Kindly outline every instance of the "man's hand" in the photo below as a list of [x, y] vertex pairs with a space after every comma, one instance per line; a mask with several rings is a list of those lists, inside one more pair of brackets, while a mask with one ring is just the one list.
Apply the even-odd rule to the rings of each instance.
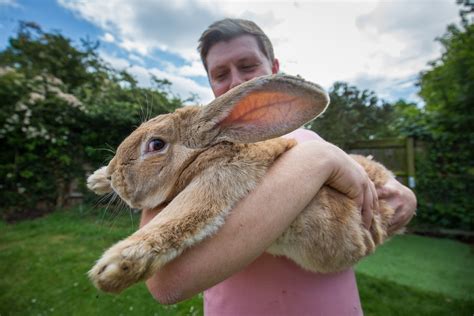
[[400, 183], [394, 178], [392, 177], [385, 185], [377, 190], [378, 198], [383, 199], [396, 211], [387, 232], [391, 233], [399, 229], [407, 224], [415, 214], [417, 203], [416, 197], [411, 190]]
[[335, 146], [327, 143], [331, 149], [332, 159], [332, 173], [326, 184], [355, 200], [361, 212], [364, 225], [368, 230], [371, 225], [374, 210], [379, 209], [378, 200], [378, 195], [374, 184], [369, 178], [364, 168], [342, 150]]

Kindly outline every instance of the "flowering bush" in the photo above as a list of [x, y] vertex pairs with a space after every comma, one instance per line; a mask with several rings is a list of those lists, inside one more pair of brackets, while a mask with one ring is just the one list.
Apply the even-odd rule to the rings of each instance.
[[[95, 48], [88, 42], [83, 50], [73, 47], [69, 40], [58, 34], [45, 33], [37, 26], [31, 23], [22, 25], [16, 38], [10, 39], [10, 46], [0, 53], [0, 140], [2, 144], [0, 155], [0, 198], [2, 202], [1, 213], [3, 217], [33, 210], [46, 211], [63, 206], [72, 182], [76, 179], [83, 187], [87, 169], [94, 169], [110, 158], [110, 151], [102, 150], [106, 144], [115, 148], [143, 118], [144, 105], [152, 116], [173, 110], [181, 104], [181, 100], [168, 94], [165, 90], [139, 88], [129, 74], [112, 70], [97, 56]], [[167, 82], [156, 80], [161, 86], [166, 88]], [[148, 103], [148, 99], [154, 100], [153, 104]]]

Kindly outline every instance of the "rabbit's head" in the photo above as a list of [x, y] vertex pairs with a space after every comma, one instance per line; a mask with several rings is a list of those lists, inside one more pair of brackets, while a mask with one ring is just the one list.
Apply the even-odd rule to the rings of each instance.
[[107, 166], [99, 169], [88, 178], [88, 188], [99, 194], [115, 191], [132, 208], [153, 208], [172, 199], [180, 174], [196, 157], [210, 146], [223, 141], [238, 143], [256, 142], [281, 136], [294, 130], [318, 116], [324, 111], [329, 102], [328, 96], [321, 87], [297, 77], [285, 75], [271, 75], [257, 78], [242, 84], [216, 99], [206, 106], [183, 107], [170, 114], [160, 115], [142, 124], [120, 144], [114, 157]]

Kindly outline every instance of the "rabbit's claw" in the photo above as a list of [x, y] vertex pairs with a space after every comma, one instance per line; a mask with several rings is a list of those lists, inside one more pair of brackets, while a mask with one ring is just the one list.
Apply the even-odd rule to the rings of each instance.
[[151, 264], [153, 260], [153, 254], [146, 242], [126, 239], [118, 243], [105, 252], [103, 256], [89, 272], [89, 276], [96, 287], [106, 292], [118, 293], [135, 283], [142, 280], [148, 276]]

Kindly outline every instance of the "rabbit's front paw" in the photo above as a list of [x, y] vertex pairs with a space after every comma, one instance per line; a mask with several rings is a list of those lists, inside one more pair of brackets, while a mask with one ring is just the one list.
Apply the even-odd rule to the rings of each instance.
[[153, 252], [148, 243], [142, 240], [134, 240], [129, 238], [118, 243], [105, 252], [102, 257], [89, 272], [89, 276], [96, 287], [106, 292], [118, 293], [135, 283], [147, 277], [150, 272], [151, 264], [153, 261]]

